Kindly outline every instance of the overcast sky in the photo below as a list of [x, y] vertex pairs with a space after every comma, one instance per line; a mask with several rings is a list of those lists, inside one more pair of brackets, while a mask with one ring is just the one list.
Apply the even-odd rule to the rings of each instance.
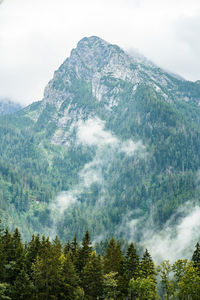
[[86, 36], [96, 35], [112, 43], [117, 44], [126, 50], [136, 49], [160, 66], [177, 73], [189, 80], [195, 80], [200, 79], [200, 0], [71, 0], [4, 0], [0, 0], [0, 98], [7, 97], [25, 104], [42, 99], [44, 87], [52, 77], [53, 73], [70, 53], [80, 39]]

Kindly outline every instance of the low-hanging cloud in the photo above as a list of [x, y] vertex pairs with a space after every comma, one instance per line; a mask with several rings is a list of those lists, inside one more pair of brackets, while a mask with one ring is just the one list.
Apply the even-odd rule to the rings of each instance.
[[85, 121], [80, 120], [78, 124], [78, 130], [77, 134], [78, 142], [86, 144], [90, 146], [91, 146], [95, 145], [99, 147], [103, 146], [110, 145], [114, 147], [118, 144], [119, 140], [109, 131], [104, 130], [105, 125], [104, 121], [98, 118], [91, 118]]
[[102, 120], [97, 117], [93, 117], [95, 118], [90, 118], [85, 121], [80, 120], [78, 124], [78, 128], [77, 133], [78, 143], [81, 143], [90, 146], [96, 146], [99, 151], [102, 147], [111, 147], [119, 152], [123, 152], [127, 155], [132, 155], [138, 150], [145, 151], [145, 148], [141, 141], [134, 142], [134, 141], [130, 139], [128, 140], [122, 141], [114, 135], [109, 130], [105, 130], [105, 121]]
[[133, 218], [129, 215], [125, 216], [122, 223], [121, 231], [126, 232], [126, 235], [129, 241], [133, 241], [138, 238], [138, 232], [140, 232], [140, 242], [143, 246], [149, 250], [154, 259], [156, 263], [160, 263], [162, 261], [167, 259], [173, 262], [178, 259], [182, 259], [184, 258], [191, 259], [192, 253], [194, 250], [195, 245], [200, 239], [200, 207], [189, 200], [185, 205], [180, 207], [171, 217], [166, 223], [162, 230], [158, 230], [153, 223], [150, 217], [146, 220], [142, 217], [138, 218]]
[[54, 201], [51, 205], [52, 212], [54, 216], [53, 232], [56, 233], [56, 224], [59, 218], [62, 218], [65, 210], [79, 204], [79, 199], [81, 195], [90, 188], [93, 184], [97, 184], [99, 187], [99, 204], [104, 203], [104, 196], [107, 186], [104, 176], [104, 169], [115, 159], [115, 155], [121, 153], [128, 156], [134, 155], [139, 150], [141, 155], [145, 153], [145, 147], [143, 146], [141, 141], [135, 142], [132, 140], [121, 141], [117, 136], [113, 135], [111, 131], [105, 129], [105, 122], [96, 117], [97, 118], [90, 118], [85, 121], [80, 120], [77, 124], [77, 131], [76, 144], [88, 147], [92, 147], [95, 148], [95, 153], [92, 160], [84, 165], [84, 166], [80, 171], [78, 175], [78, 183], [72, 186], [70, 190], [59, 193]]

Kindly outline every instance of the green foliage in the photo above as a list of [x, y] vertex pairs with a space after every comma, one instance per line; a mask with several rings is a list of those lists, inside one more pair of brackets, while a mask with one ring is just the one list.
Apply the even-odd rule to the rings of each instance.
[[[112, 238], [107, 244], [105, 256], [97, 255], [90, 244], [90, 236], [88, 230], [83, 237], [81, 246], [76, 239], [76, 234], [72, 241], [63, 246], [57, 237], [51, 242], [48, 237], [38, 235], [33, 237], [28, 243], [22, 244], [19, 230], [17, 229], [12, 233], [7, 229], [1, 230], [0, 237], [0, 252], [1, 258], [0, 279], [0, 299], [27, 299], [36, 300], [61, 299], [65, 300], [98, 299], [106, 300], [117, 299], [132, 299], [136, 300], [159, 299], [156, 280], [154, 263], [147, 249], [140, 259], [135, 249], [133, 243], [129, 244], [125, 254], [122, 253], [119, 241]], [[160, 279], [159, 293], [162, 299], [174, 300], [183, 299], [190, 299], [195, 300], [199, 299], [200, 291], [200, 279], [198, 266], [192, 261], [178, 259], [172, 266], [169, 261], [163, 261], [157, 268]], [[80, 271], [79, 267], [84, 260], [85, 264]], [[80, 255], [82, 249], [83, 256]]]
[[171, 274], [172, 270], [172, 266], [171, 266], [169, 261], [168, 260], [164, 260], [161, 265], [157, 267], [157, 271], [160, 276], [161, 280], [162, 287], [164, 292], [164, 299], [170, 299], [170, 297], [174, 295], [175, 290], [174, 281], [172, 280], [172, 276]]
[[129, 285], [129, 289], [132, 294], [133, 298], [137, 300], [153, 300], [158, 299], [158, 297], [156, 289], [156, 285], [154, 281], [151, 278], [147, 277], [148, 278], [143, 278], [131, 279]]
[[103, 295], [105, 299], [116, 299], [118, 294], [117, 285], [118, 287], [117, 280], [117, 272], [111, 272], [106, 274], [105, 274], [103, 278], [104, 280], [103, 287], [104, 285], [103, 292], [104, 295]]
[[139, 262], [139, 257], [133, 244], [134, 243], [131, 243], [127, 250], [125, 263], [126, 267], [126, 270], [129, 281], [132, 278], [137, 279], [139, 276], [139, 271], [140, 267]]
[[143, 255], [142, 259], [140, 263], [141, 277], [144, 278], [149, 278], [155, 282], [156, 280], [156, 272], [154, 263], [147, 249], [146, 249], [144, 254]]
[[85, 295], [86, 299], [98, 299], [103, 293], [103, 266], [101, 260], [101, 258], [94, 253], [92, 253], [88, 261], [83, 270], [82, 279], [82, 286], [85, 292]]
[[194, 263], [194, 267], [198, 267], [200, 271], [200, 246], [198, 242], [195, 247], [195, 250], [192, 256], [192, 260]]
[[192, 262], [189, 262], [186, 266], [184, 274], [178, 283], [179, 289], [178, 293], [179, 299], [187, 299], [198, 300], [200, 296], [200, 278], [198, 269], [194, 267]]

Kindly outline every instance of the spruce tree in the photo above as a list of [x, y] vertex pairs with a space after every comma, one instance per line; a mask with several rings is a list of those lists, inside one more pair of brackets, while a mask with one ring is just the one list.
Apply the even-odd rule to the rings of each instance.
[[[81, 276], [81, 272], [89, 260], [92, 249], [91, 245], [90, 236], [88, 230], [85, 233], [85, 234], [82, 241], [82, 246], [78, 251], [78, 260], [76, 264], [77, 264], [77, 268], [79, 272], [80, 277]], [[75, 243], [72, 247], [72, 252], [75, 253], [76, 253], [77, 246]]]
[[33, 235], [31, 240], [28, 244], [26, 248], [26, 255], [25, 259], [27, 272], [29, 275], [30, 276], [31, 276], [32, 270], [31, 268], [33, 263], [34, 263], [37, 257], [41, 247], [41, 243], [39, 233], [37, 236]]
[[123, 265], [123, 258], [120, 243], [115, 241], [116, 240], [112, 237], [109, 242], [108, 244], [104, 258], [104, 271], [106, 274], [112, 272], [117, 272], [118, 274], [122, 273]]
[[119, 297], [123, 297], [122, 298], [126, 296], [128, 292], [128, 279], [125, 272], [125, 266], [124, 259], [122, 254], [121, 247], [119, 241], [116, 242], [114, 238], [111, 238], [111, 239], [106, 250], [106, 253], [103, 260], [104, 260], [104, 272], [107, 274], [111, 272], [117, 272], [117, 277], [116, 275], [118, 286], [117, 285], [118, 291], [118, 293]]
[[60, 288], [61, 259], [60, 261], [61, 251], [61, 246], [57, 238], [53, 241], [53, 246], [47, 237], [47, 240], [43, 235], [40, 250], [37, 257], [35, 262], [32, 267], [33, 273], [33, 278], [36, 289], [36, 292], [39, 298], [43, 300], [43, 299], [48, 300], [46, 299], [56, 298], [59, 293]]
[[151, 278], [155, 283], [156, 281], [156, 273], [154, 263], [147, 249], [146, 250], [142, 258], [140, 265], [141, 273], [141, 277], [146, 278]]
[[200, 246], [198, 242], [195, 247], [195, 251], [194, 251], [192, 256], [192, 260], [194, 264], [194, 267], [198, 267], [198, 268], [200, 272]]
[[93, 252], [90, 257], [90, 259], [85, 266], [83, 270], [82, 281], [82, 286], [84, 290], [85, 294], [85, 296], [89, 298], [90, 299], [97, 299], [101, 297], [103, 292], [103, 267], [100, 256], [98, 256]]
[[132, 277], [133, 278], [135, 279], [139, 277], [139, 257], [133, 244], [134, 243], [131, 243], [127, 250], [126, 256], [125, 259], [126, 273], [129, 281]]
[[76, 299], [76, 294], [78, 293], [79, 285], [79, 279], [76, 273], [75, 268], [71, 260], [71, 258], [69, 254], [63, 259], [62, 264], [61, 274], [60, 287], [60, 295], [61, 299], [73, 300]]
[[23, 268], [18, 275], [12, 287], [12, 299], [15, 300], [21, 299], [23, 300], [30, 299], [30, 300], [34, 299], [34, 287], [33, 283]]

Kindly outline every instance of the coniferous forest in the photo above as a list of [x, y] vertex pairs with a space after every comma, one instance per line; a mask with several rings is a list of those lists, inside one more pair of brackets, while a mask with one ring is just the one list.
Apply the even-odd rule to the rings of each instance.
[[57, 237], [52, 242], [48, 237], [37, 235], [33, 235], [31, 240], [26, 243], [22, 243], [20, 231], [16, 228], [12, 234], [7, 228], [0, 231], [0, 299], [33, 299], [31, 300], [64, 299], [72, 300], [79, 299], [128, 299], [133, 300], [174, 299], [189, 299], [196, 300], [200, 299], [200, 244], [196, 244], [191, 260], [179, 259], [172, 264], [167, 260], [160, 263], [160, 265], [156, 266], [148, 250], [142, 252], [137, 250], [133, 243], [128, 244], [124, 247], [123, 243], [113, 237], [109, 240], [92, 245], [88, 231], [85, 232], [81, 243], [78, 243], [75, 234], [72, 241], [62, 244]]

